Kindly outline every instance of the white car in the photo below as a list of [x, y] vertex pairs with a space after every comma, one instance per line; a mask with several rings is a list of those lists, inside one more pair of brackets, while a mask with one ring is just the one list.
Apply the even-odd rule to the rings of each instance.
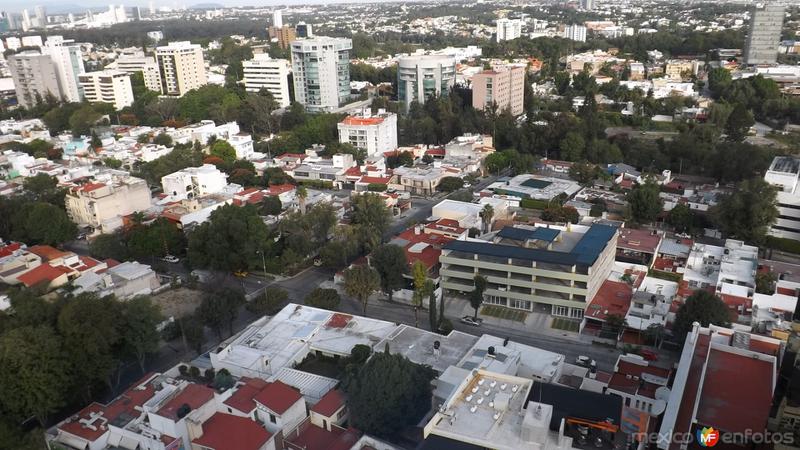
[[160, 259], [168, 263], [177, 263], [181, 260], [177, 257], [172, 255], [167, 255]]
[[461, 323], [467, 324], [473, 326], [481, 326], [483, 319], [481, 318], [475, 318], [472, 316], [465, 316], [460, 319]]
[[589, 368], [592, 367], [596, 367], [596, 362], [592, 359], [587, 356], [585, 356], [581, 355], [576, 358], [576, 363], [577, 365]]

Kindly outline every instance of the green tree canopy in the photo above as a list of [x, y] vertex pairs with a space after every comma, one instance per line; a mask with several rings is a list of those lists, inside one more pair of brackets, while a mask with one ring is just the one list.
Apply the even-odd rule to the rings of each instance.
[[339, 293], [336, 289], [316, 288], [304, 298], [304, 303], [309, 306], [331, 310], [335, 310], [338, 306], [341, 300]]
[[224, 161], [229, 164], [233, 163], [236, 159], [236, 153], [234, 148], [226, 141], [222, 140], [218, 140], [211, 146], [210, 153], [212, 155], [220, 158]]
[[690, 331], [694, 322], [698, 322], [702, 326], [706, 327], [710, 324], [722, 326], [727, 326], [730, 324], [731, 314], [726, 304], [718, 297], [712, 293], [705, 290], [697, 290], [687, 298], [685, 302], [678, 309], [673, 327], [673, 334], [682, 342], [685, 338], [686, 334]]
[[233, 272], [239, 270], [248, 270], [261, 265], [261, 259], [256, 250], [266, 250], [267, 243], [268, 229], [258, 214], [258, 209], [252, 205], [242, 207], [227, 205], [217, 209], [211, 213], [209, 220], [203, 223], [189, 234], [188, 245], [188, 255], [190, 263], [196, 267], [208, 267], [218, 270]]
[[740, 183], [731, 195], [727, 196], [714, 208], [713, 213], [716, 222], [725, 235], [750, 242], [759, 243], [763, 242], [769, 227], [778, 218], [777, 201], [777, 188], [769, 184], [762, 178], [754, 178]]
[[208, 293], [204, 296], [197, 313], [203, 324], [214, 330], [221, 340], [223, 330], [227, 326], [229, 335], [233, 335], [233, 323], [238, 315], [239, 309], [245, 302], [245, 298], [241, 291], [230, 288], [225, 288]]
[[269, 287], [265, 289], [264, 295], [258, 295], [252, 300], [248, 302], [246, 306], [247, 310], [256, 315], [260, 316], [269, 315], [273, 315], [277, 313], [283, 305], [283, 304], [289, 300], [289, 293], [284, 289], [277, 287]]
[[394, 291], [404, 286], [405, 283], [403, 275], [407, 270], [407, 263], [404, 249], [396, 245], [390, 244], [384, 244], [374, 250], [370, 257], [370, 261], [371, 265], [379, 275], [380, 279], [381, 290], [389, 297], [389, 301], [392, 301]]
[[383, 238], [383, 234], [388, 230], [391, 218], [391, 214], [387, 207], [383, 198], [377, 194], [369, 193], [364, 193], [354, 197], [352, 201], [352, 223], [358, 226], [366, 243], [368, 248], [374, 248], [379, 245]]
[[366, 316], [369, 297], [380, 288], [380, 276], [375, 270], [367, 266], [356, 266], [344, 271], [344, 284], [345, 292], [352, 297], [356, 297], [363, 307], [363, 315]]
[[626, 199], [628, 203], [629, 215], [632, 220], [638, 223], [647, 223], [655, 221], [663, 208], [663, 201], [659, 196], [660, 189], [657, 184], [650, 179], [647, 179], [646, 183], [638, 185], [628, 194]]

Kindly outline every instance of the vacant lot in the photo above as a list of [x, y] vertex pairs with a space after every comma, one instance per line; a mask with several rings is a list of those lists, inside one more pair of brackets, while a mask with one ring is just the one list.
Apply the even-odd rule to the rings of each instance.
[[167, 318], [170, 317], [180, 318], [193, 313], [200, 304], [202, 299], [203, 292], [202, 291], [185, 288], [169, 289], [152, 297], [154, 302], [160, 306], [163, 316]]

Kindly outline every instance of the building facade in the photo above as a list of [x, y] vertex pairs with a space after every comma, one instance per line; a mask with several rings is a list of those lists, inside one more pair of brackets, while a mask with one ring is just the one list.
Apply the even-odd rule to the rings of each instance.
[[138, 72], [142, 73], [144, 80], [145, 87], [149, 90], [156, 92], [161, 92], [161, 80], [158, 65], [153, 57], [133, 55], [122, 55], [115, 61], [107, 66], [106, 69], [118, 70], [130, 74]]
[[34, 51], [26, 51], [8, 56], [8, 62], [15, 88], [17, 98], [19, 105], [28, 108], [36, 105], [38, 101], [44, 100], [49, 94], [59, 99], [63, 99], [58, 77], [58, 69], [51, 56]]
[[83, 100], [83, 93], [77, 77], [85, 72], [80, 46], [76, 45], [72, 40], [65, 40], [60, 36], [50, 36], [42, 47], [42, 52], [50, 55], [56, 67], [63, 98], [69, 102], [79, 102]]
[[519, 19], [512, 19], [505, 18], [497, 20], [496, 31], [496, 38], [497, 42], [503, 42], [501, 41], [512, 40], [521, 37], [522, 33], [522, 21]]
[[441, 55], [418, 55], [400, 57], [398, 61], [398, 100], [404, 103], [407, 111], [413, 101], [424, 104], [427, 99], [434, 96], [440, 96], [448, 93], [455, 83], [456, 73], [456, 59], [450, 56]]
[[119, 71], [100, 71], [96, 72], [89, 72], [79, 76], [78, 79], [84, 93], [87, 102], [100, 102], [113, 104], [116, 110], [120, 110], [133, 104], [134, 98], [129, 74]]
[[482, 110], [489, 108], [497, 104], [497, 111], [501, 112], [507, 109], [516, 117], [524, 112], [523, 98], [524, 94], [525, 67], [506, 67], [495, 70], [484, 71], [474, 76], [472, 80], [473, 98], [473, 107]]
[[366, 150], [368, 156], [385, 153], [396, 149], [398, 145], [397, 130], [397, 114], [389, 113], [384, 110], [379, 110], [377, 114], [373, 115], [366, 109], [362, 114], [349, 116], [337, 125], [340, 143], [349, 143], [358, 148]]
[[268, 31], [270, 38], [277, 42], [279, 47], [283, 49], [289, 48], [291, 44], [296, 38], [296, 29], [288, 25], [285, 25], [280, 27], [270, 27]]
[[109, 233], [122, 226], [122, 216], [148, 209], [151, 205], [150, 191], [146, 182], [142, 179], [127, 176], [115, 179], [108, 182], [92, 182], [69, 189], [65, 198], [65, 206], [68, 214], [73, 221], [80, 226], [88, 226], [103, 233]]
[[170, 42], [167, 46], [156, 47], [156, 59], [158, 64], [162, 95], [180, 97], [190, 90], [195, 89], [207, 84], [207, 77], [204, 64], [202, 47], [196, 44], [192, 44], [188, 41]]
[[213, 164], [205, 164], [200, 167], [190, 167], [174, 173], [164, 176], [161, 181], [163, 192], [168, 195], [174, 200], [192, 199], [198, 197], [219, 192], [223, 190], [227, 184], [227, 175], [220, 171]]
[[440, 257], [442, 282], [443, 288], [459, 292], [470, 292], [473, 288], [473, 278], [477, 275], [484, 276], [488, 282], [484, 303], [531, 311], [538, 305], [547, 306], [553, 315], [582, 319], [585, 309], [613, 268], [618, 232], [615, 227], [596, 224], [581, 232], [555, 228], [543, 228], [527, 229], [506, 227], [500, 231], [494, 241], [452, 241], [444, 246]]
[[784, 6], [779, 4], [766, 4], [761, 7], [756, 6], [751, 11], [751, 22], [745, 45], [744, 58], [745, 64], [752, 65], [775, 64], [777, 60], [777, 55], [785, 13]]
[[800, 240], [800, 160], [789, 156], [783, 157], [779, 156], [774, 159], [765, 175], [765, 180], [779, 189], [777, 194], [778, 212], [778, 220], [770, 227], [769, 234], [776, 237]]
[[337, 108], [348, 100], [350, 93], [349, 55], [352, 49], [352, 40], [347, 38], [316, 37], [292, 42], [291, 47], [292, 66], [295, 96], [296, 100], [312, 112], [329, 111]]
[[564, 38], [579, 42], [586, 42], [586, 32], [587, 30], [585, 26], [577, 24], [565, 26], [564, 34], [563, 36]]
[[243, 75], [246, 92], [258, 92], [262, 89], [267, 89], [281, 107], [288, 107], [291, 102], [289, 91], [289, 75], [291, 72], [289, 61], [282, 59], [273, 59], [265, 54], [254, 55], [252, 60], [242, 62], [243, 66]]

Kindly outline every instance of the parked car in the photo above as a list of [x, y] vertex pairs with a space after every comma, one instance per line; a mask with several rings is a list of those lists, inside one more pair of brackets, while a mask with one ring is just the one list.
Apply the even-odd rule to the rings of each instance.
[[655, 352], [651, 350], [647, 349], [644, 349], [640, 351], [640, 355], [647, 361], [657, 361], [658, 359], [658, 354]]
[[249, 274], [249, 272], [242, 270], [234, 272], [234, 276], [241, 278], [247, 277]]
[[162, 256], [162, 261], [169, 263], [177, 263], [181, 260], [179, 258], [173, 255], [167, 255], [163, 257]]
[[483, 319], [481, 318], [475, 318], [472, 316], [465, 316], [460, 319], [461, 323], [467, 324], [473, 326], [481, 326]]
[[580, 366], [587, 367], [587, 368], [596, 367], [596, 361], [587, 356], [582, 355], [577, 357], [575, 363]]

